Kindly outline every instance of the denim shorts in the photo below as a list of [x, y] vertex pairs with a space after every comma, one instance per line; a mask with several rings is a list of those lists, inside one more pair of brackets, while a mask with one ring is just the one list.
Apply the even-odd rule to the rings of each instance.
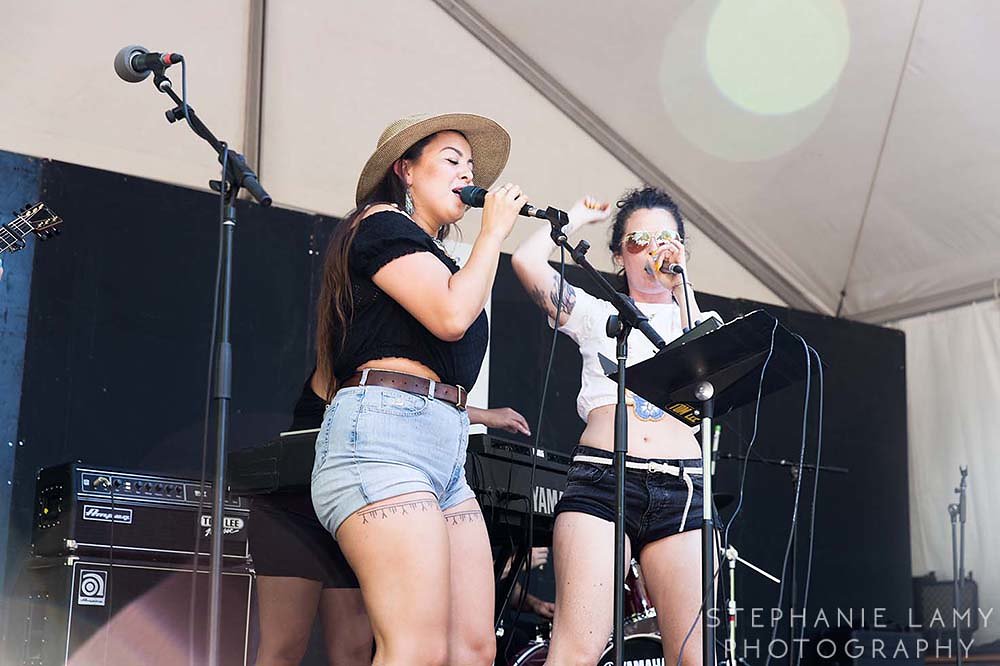
[[318, 520], [334, 537], [338, 528], [350, 515], [372, 503], [413, 492], [426, 491], [435, 496], [442, 511], [475, 497], [464, 476], [469, 424], [468, 413], [442, 401], [391, 388], [366, 386], [340, 389], [326, 410], [316, 444], [312, 481], [312, 500]]
[[[633, 558], [637, 556], [645, 545], [674, 534], [700, 528], [702, 524], [703, 480], [699, 473], [690, 475], [690, 488], [682, 476], [654, 471], [627, 469], [625, 479], [625, 531], [631, 542]], [[556, 515], [565, 512], [581, 512], [613, 523], [615, 516], [615, 475], [612, 465], [574, 461], [568, 469], [566, 489], [554, 510]], [[701, 469], [702, 459], [646, 459], [627, 456], [628, 461], [644, 462], [650, 460], [680, 468]], [[573, 452], [574, 457], [581, 455], [598, 457], [612, 461], [612, 452], [579, 445]]]

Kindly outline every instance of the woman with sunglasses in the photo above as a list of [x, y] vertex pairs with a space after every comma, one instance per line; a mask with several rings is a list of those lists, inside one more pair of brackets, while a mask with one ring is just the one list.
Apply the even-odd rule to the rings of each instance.
[[[511, 262], [521, 282], [553, 324], [558, 309], [558, 329], [577, 342], [583, 359], [582, 380], [577, 402], [578, 414], [587, 423], [568, 470], [566, 491], [557, 506], [553, 550], [556, 579], [556, 609], [547, 665], [594, 664], [605, 649], [613, 622], [615, 480], [612, 465], [616, 384], [603, 375], [597, 354], [615, 358], [615, 341], [605, 335], [605, 323], [614, 310], [611, 304], [561, 281], [547, 261], [553, 250], [548, 228], [539, 230], [520, 245]], [[701, 608], [699, 516], [702, 510], [701, 452], [692, 430], [640, 396], [628, 393], [628, 467], [626, 475], [626, 561], [637, 557], [658, 616], [666, 663], [675, 665], [684, 637]], [[624, 288], [665, 341], [677, 338], [687, 326], [686, 303], [696, 321], [703, 318], [690, 285], [686, 291], [679, 275], [659, 270], [671, 263], [686, 267], [684, 223], [676, 204], [667, 194], [653, 187], [629, 191], [618, 203], [611, 231], [610, 250], [624, 280]], [[572, 206], [567, 236], [587, 225], [607, 221], [612, 206], [587, 197]], [[656, 348], [636, 330], [629, 337], [629, 365], [651, 357]], [[701, 666], [700, 623], [683, 651], [684, 666]]]

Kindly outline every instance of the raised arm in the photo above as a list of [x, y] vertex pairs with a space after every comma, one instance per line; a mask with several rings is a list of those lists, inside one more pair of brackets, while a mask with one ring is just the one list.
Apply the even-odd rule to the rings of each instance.
[[[518, 278], [532, 299], [546, 314], [550, 319], [554, 319], [561, 300], [561, 308], [559, 326], [564, 326], [576, 303], [576, 290], [568, 282], [564, 283], [560, 300], [560, 275], [549, 265], [548, 260], [555, 248], [550, 237], [548, 227], [540, 227], [537, 231], [520, 244], [512, 256], [512, 266]], [[584, 197], [575, 204], [569, 212], [570, 223], [563, 229], [569, 237], [584, 226], [605, 221], [608, 217], [611, 209], [610, 204], [600, 202], [592, 197]]]

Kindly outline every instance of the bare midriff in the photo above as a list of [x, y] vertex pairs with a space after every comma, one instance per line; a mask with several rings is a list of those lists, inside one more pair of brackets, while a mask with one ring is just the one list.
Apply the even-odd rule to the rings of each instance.
[[365, 369], [372, 369], [389, 370], [404, 373], [429, 379], [436, 381], [440, 381], [439, 375], [423, 364], [415, 360], [399, 357], [388, 357], [369, 361], [361, 365], [357, 369], [357, 373]]
[[[646, 458], [701, 458], [701, 450], [697, 440], [690, 428], [673, 417], [665, 414], [660, 420], [645, 420], [637, 417], [632, 406], [628, 408], [628, 455]], [[589, 411], [586, 427], [580, 438], [580, 443], [586, 446], [610, 451], [614, 448], [615, 405], [605, 405]]]

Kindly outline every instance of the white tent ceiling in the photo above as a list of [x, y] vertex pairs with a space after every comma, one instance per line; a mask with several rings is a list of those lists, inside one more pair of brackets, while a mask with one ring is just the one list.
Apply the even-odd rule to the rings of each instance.
[[[210, 151], [182, 127], [166, 127], [161, 116], [166, 101], [148, 85], [126, 86], [110, 73], [110, 59], [128, 42], [186, 53], [192, 101], [213, 130], [247, 152], [279, 204], [338, 215], [349, 209], [355, 178], [382, 126], [408, 112], [465, 109], [497, 117], [512, 131], [515, 146], [505, 177], [521, 183], [539, 202], [566, 205], [585, 191], [608, 199], [640, 180], [664, 186], [678, 198], [695, 227], [698, 288], [871, 321], [889, 321], [994, 295], [1000, 272], [1000, 119], [1000, 65], [994, 35], [1000, 34], [1000, 3], [990, 0], [654, 0], [614, 3], [598, 0], [380, 0], [376, 2], [179, 1], [154, 21], [142, 10], [111, 3], [29, 3], [0, 0], [5, 18], [0, 31], [10, 49], [0, 58], [0, 149], [71, 161], [198, 187], [215, 174]], [[595, 229], [588, 237], [597, 249], [606, 234]], [[508, 240], [507, 251], [528, 231], [527, 225]], [[478, 223], [472, 214], [464, 227], [471, 238]], [[591, 258], [606, 268], [603, 251]]]
[[885, 321], [993, 295], [1000, 273], [1000, 117], [1000, 69], [995, 36], [1000, 32], [1000, 3], [987, 0], [882, 0], [875, 2], [828, 0], [665, 0], [626, 3], [514, 0], [435, 0], [443, 8], [637, 174], [678, 194], [697, 226], [791, 305], [873, 321]]

